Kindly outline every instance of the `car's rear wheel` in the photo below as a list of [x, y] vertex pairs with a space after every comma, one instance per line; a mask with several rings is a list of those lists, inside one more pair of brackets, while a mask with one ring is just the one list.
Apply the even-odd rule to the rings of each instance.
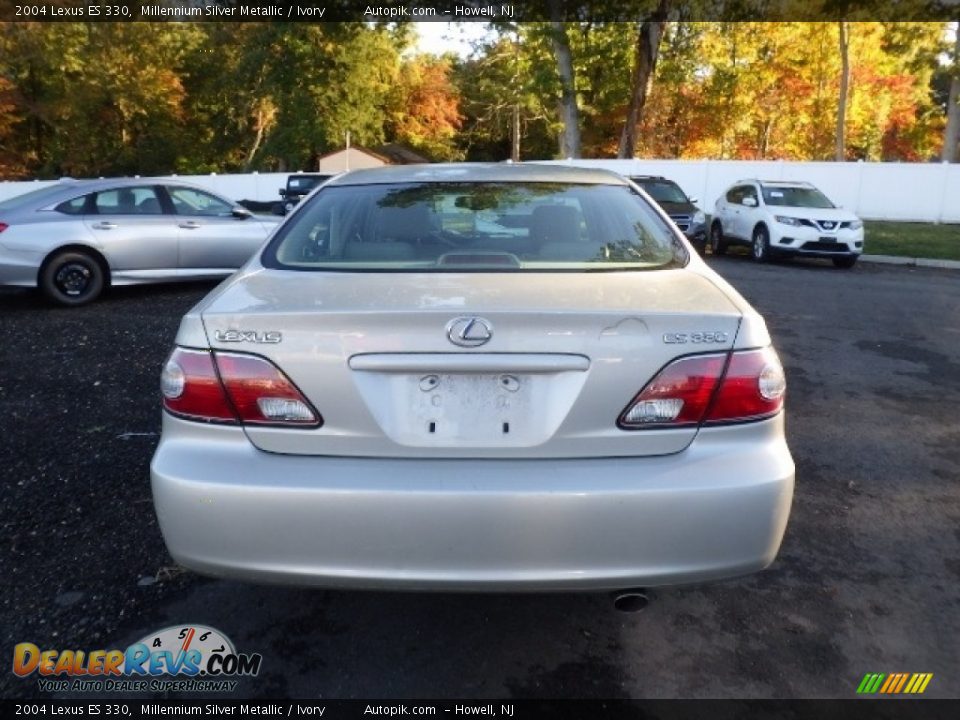
[[834, 265], [839, 268], [848, 269], [853, 268], [858, 260], [858, 256], [849, 256], [847, 257], [837, 257], [832, 259]]
[[65, 306], [78, 306], [93, 301], [101, 294], [105, 283], [105, 272], [99, 261], [89, 253], [78, 251], [65, 251], [54, 256], [42, 268], [39, 280], [41, 290], [50, 299]]
[[751, 250], [753, 259], [757, 262], [767, 262], [770, 256], [769, 235], [768, 230], [761, 225], [754, 229]]
[[711, 226], [710, 239], [711, 252], [715, 255], [722, 255], [726, 253], [728, 244], [723, 235], [722, 228], [718, 221]]

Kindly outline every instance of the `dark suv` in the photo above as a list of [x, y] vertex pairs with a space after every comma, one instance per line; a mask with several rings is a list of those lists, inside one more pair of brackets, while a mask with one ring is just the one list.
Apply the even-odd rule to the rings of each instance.
[[630, 180], [638, 185], [651, 196], [670, 217], [692, 244], [699, 254], [704, 255], [707, 237], [706, 216], [695, 204], [698, 200], [688, 198], [682, 189], [674, 182], [662, 176], [644, 176], [630, 176]]
[[333, 174], [315, 174], [297, 173], [288, 177], [286, 187], [279, 190], [281, 198], [282, 214], [287, 214], [294, 208], [299, 201], [313, 190], [318, 185], [333, 177]]

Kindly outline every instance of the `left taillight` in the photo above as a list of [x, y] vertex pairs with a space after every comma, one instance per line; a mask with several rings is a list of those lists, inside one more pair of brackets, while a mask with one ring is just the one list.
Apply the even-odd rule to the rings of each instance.
[[175, 348], [165, 365], [161, 375], [161, 388], [164, 406], [171, 413], [193, 420], [212, 422], [236, 423], [239, 419], [229, 403], [217, 373], [212, 354], [208, 351]]
[[161, 387], [164, 407], [171, 413], [191, 420], [235, 424], [316, 427], [322, 425], [322, 418], [285, 374], [270, 361], [258, 356], [176, 348], [166, 363], [161, 376]]
[[8, 224], [1, 222], [0, 223], [0, 233], [1, 233], [6, 230], [9, 226]]

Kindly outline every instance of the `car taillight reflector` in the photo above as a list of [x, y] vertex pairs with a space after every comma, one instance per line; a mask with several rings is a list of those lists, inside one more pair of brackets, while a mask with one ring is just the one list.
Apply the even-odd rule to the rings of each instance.
[[216, 352], [215, 357], [225, 389], [242, 422], [249, 424], [284, 424], [316, 426], [320, 424], [319, 416], [289, 379], [269, 361], [258, 356]]
[[785, 389], [785, 378], [781, 363], [771, 347], [758, 350], [733, 353], [719, 390], [706, 418], [706, 423], [719, 423], [758, 420], [774, 415], [782, 409]]
[[212, 422], [271, 425], [319, 426], [323, 420], [288, 378], [268, 360], [257, 356], [234, 353], [224, 353], [176, 348], [166, 363], [161, 378], [164, 407], [170, 412], [188, 419]]
[[725, 353], [681, 358], [666, 366], [634, 399], [621, 416], [618, 423], [621, 427], [633, 429], [651, 427], [695, 425], [701, 421], [720, 378], [727, 358]]
[[219, 422], [236, 422], [237, 418], [227, 399], [217, 374], [211, 353], [207, 351], [191, 350], [176, 348], [168, 359], [161, 376], [161, 385], [164, 407], [172, 413], [196, 420]]
[[660, 428], [753, 421], [773, 416], [782, 409], [785, 384], [783, 369], [775, 352], [769, 348], [720, 354], [684, 357], [674, 361], [661, 370], [633, 400], [619, 418], [618, 425], [624, 429]]

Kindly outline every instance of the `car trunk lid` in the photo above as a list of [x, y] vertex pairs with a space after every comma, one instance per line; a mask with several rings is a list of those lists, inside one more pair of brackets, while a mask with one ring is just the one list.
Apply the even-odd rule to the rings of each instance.
[[203, 311], [204, 325], [212, 348], [261, 354], [282, 369], [324, 417], [324, 425], [317, 429], [246, 427], [247, 436], [260, 449], [278, 453], [382, 457], [568, 457], [653, 455], [679, 452], [691, 442], [697, 428], [626, 431], [617, 427], [617, 419], [627, 404], [661, 368], [679, 355], [730, 350], [738, 328], [741, 313], [706, 277], [677, 269], [643, 272], [558, 273], [350, 273], [265, 270], [241, 277], [222, 289]]

